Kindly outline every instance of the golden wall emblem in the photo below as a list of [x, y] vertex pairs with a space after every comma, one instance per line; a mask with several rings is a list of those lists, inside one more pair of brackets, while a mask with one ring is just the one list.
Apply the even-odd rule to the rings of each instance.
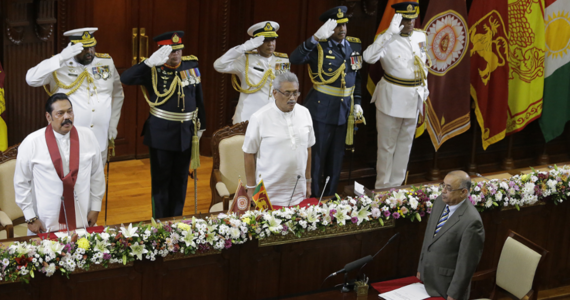
[[[508, 57], [508, 44], [506, 39], [502, 36], [496, 36], [499, 28], [501, 24], [489, 14], [489, 18], [484, 18], [479, 22], [470, 28], [470, 38], [473, 45], [472, 49], [470, 51], [470, 57], [475, 53], [485, 60], [488, 64], [484, 70], [479, 69], [479, 74], [484, 84], [487, 85], [492, 73], [499, 67], [504, 66]], [[477, 25], [484, 22], [483, 27], [486, 33], [477, 33]]]

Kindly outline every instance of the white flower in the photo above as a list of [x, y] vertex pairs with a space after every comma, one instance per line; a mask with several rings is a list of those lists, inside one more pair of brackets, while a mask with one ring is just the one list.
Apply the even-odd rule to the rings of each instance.
[[532, 177], [531, 175], [531, 182], [533, 182], [533, 183], [537, 181], [538, 179], [539, 178], [533, 175]]
[[55, 272], [56, 271], [56, 267], [54, 263], [49, 264], [45, 269], [46, 273], [47, 278], [48, 277], [52, 276]]
[[509, 190], [507, 189], [509, 188], [507, 183], [504, 181], [500, 183], [500, 187], [505, 190]]
[[501, 191], [498, 191], [495, 195], [495, 197], [497, 201], [501, 201], [503, 197], [503, 195]]
[[268, 222], [263, 226], [266, 227], [270, 230], [269, 231], [276, 233], [282, 230], [282, 225], [280, 225], [282, 221], [283, 220], [277, 219], [273, 216], [269, 214], [265, 214], [267, 215], [264, 215], [264, 219]]
[[510, 196], [511, 196], [515, 195], [516, 191], [514, 188], [510, 188], [508, 191]]
[[334, 215], [334, 216], [336, 219], [338, 224], [341, 225], [345, 225], [346, 220], [349, 220], [350, 218], [347, 213], [349, 211], [347, 211], [343, 209], [339, 206], [337, 211]]
[[535, 185], [533, 183], [529, 182], [526, 182], [524, 186], [522, 192], [525, 194], [534, 194], [534, 189]]
[[132, 227], [132, 224], [133, 223], [129, 224], [128, 228], [126, 228], [123, 226], [120, 227], [121, 232], [125, 238], [136, 237], [140, 236], [136, 233], [138, 229], [138, 227]]
[[476, 187], [475, 185], [474, 191], [477, 192], [481, 191], [481, 188], [477, 185]]
[[229, 233], [232, 239], [238, 239], [241, 234], [240, 230], [238, 228], [232, 227], [229, 229]]
[[493, 201], [492, 201], [491, 197], [487, 197], [487, 200], [485, 204], [485, 207], [489, 208], [490, 207], [493, 205]]
[[409, 196], [409, 203], [411, 208], [415, 210], [416, 208], [417, 210], [418, 203], [417, 198], [412, 196]]
[[546, 182], [546, 183], [548, 187], [552, 190], [556, 190], [557, 181], [552, 179], [551, 179]]
[[428, 208], [433, 206], [433, 203], [431, 201], [427, 201], [426, 203], [426, 207]]
[[2, 262], [2, 263], [4, 266], [8, 266], [10, 262], [9, 261], [7, 258], [4, 258]]
[[377, 208], [372, 208], [371, 214], [374, 219], [378, 219], [381, 215], [381, 213], [379, 209]]
[[110, 237], [110, 236], [107, 232], [103, 232], [98, 235], [104, 240], [107, 241]]
[[132, 252], [128, 254], [131, 256], [136, 256], [138, 260], [142, 260], [142, 255], [149, 252], [145, 249], [144, 245], [139, 245], [138, 243], [134, 243], [134, 244], [130, 246]]
[[364, 206], [358, 211], [353, 210], [351, 217], [356, 217], [358, 218], [357, 225], [359, 225], [365, 220], [366, 220], [371, 213], [368, 206]]
[[109, 251], [107, 248], [107, 246], [110, 244], [105, 240], [102, 241], [96, 240], [96, 243], [93, 248], [95, 250], [93, 251], [104, 253], [109, 253]]

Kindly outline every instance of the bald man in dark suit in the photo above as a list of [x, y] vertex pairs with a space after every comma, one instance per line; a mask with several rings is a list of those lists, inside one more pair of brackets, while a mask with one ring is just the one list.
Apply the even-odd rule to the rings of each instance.
[[468, 199], [471, 186], [471, 180], [467, 173], [460, 171], [452, 171], [446, 176], [442, 185], [442, 193], [435, 201], [426, 229], [419, 262], [417, 277], [424, 282], [428, 294], [432, 296], [440, 296], [450, 300], [467, 300], [469, 296], [471, 278], [476, 269], [482, 254], [485, 234], [480, 214]]

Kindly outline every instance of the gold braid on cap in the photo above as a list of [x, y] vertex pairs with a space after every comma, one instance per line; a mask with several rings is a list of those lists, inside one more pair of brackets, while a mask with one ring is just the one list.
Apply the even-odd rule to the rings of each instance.
[[247, 89], [242, 89], [238, 81], [238, 77], [234, 74], [232, 76], [232, 84], [235, 90], [241, 93], [250, 94], [254, 93], [262, 89], [269, 77], [270, 78], [269, 89], [269, 93], [271, 93], [272, 83], [276, 76], [275, 75], [272, 68], [266, 71], [264, 75], [256, 85], [250, 82], [248, 74], [249, 66], [249, 55], [246, 54], [245, 73], [245, 82], [248, 86]]

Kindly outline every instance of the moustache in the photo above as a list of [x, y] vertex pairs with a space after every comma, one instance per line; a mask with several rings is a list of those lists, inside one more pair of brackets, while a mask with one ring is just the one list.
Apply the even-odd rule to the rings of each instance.
[[298, 103], [297, 102], [293, 100], [290, 100], [286, 103], [289, 105], [294, 104]]
[[69, 119], [67, 119], [63, 121], [61, 125], [62, 126], [67, 125], [65, 124], [69, 124], [72, 125], [72, 121]]

